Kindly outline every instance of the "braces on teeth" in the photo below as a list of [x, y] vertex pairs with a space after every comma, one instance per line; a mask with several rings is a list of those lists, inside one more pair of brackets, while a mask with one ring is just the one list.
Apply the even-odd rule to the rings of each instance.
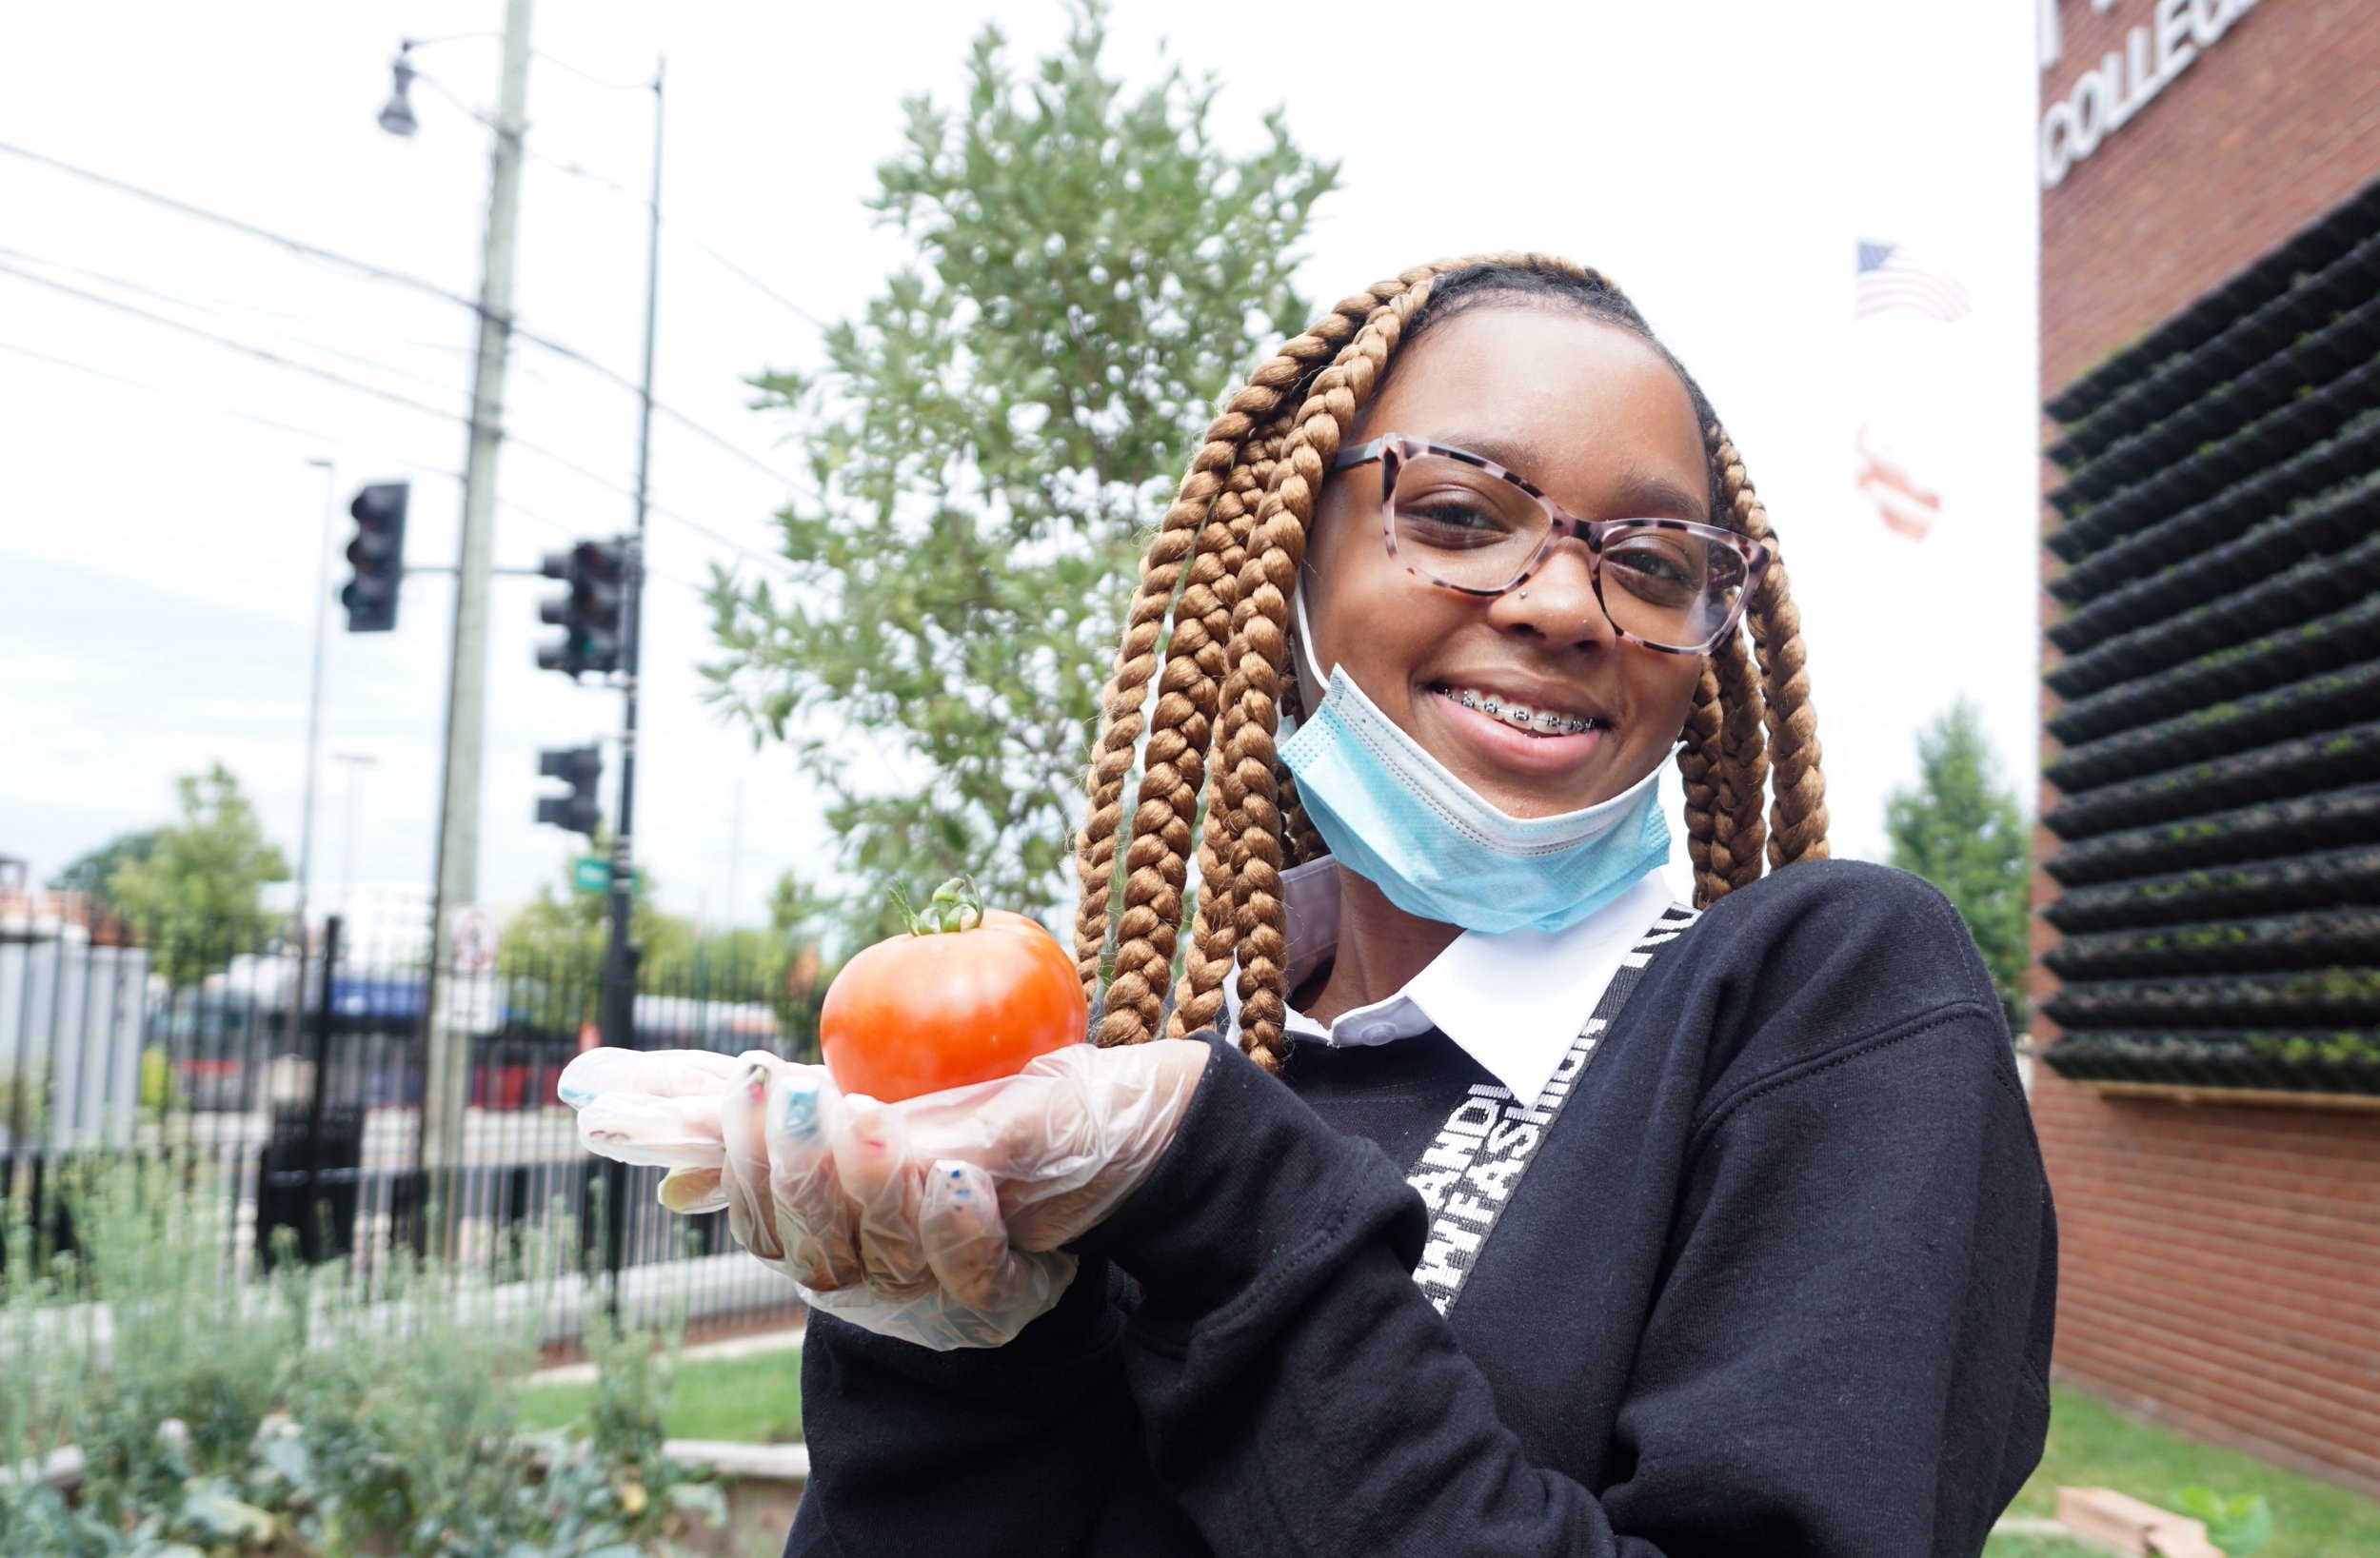
[[1551, 711], [1537, 712], [1518, 703], [1506, 708], [1493, 696], [1483, 698], [1469, 689], [1448, 694], [1463, 707], [1480, 712], [1518, 728], [1538, 730], [1550, 734], [1574, 734], [1582, 732], [1597, 724], [1594, 720], [1564, 717]]

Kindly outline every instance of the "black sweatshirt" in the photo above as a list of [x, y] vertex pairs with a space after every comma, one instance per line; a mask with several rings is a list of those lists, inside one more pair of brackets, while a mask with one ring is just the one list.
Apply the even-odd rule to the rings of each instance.
[[802, 1367], [812, 1471], [788, 1554], [1359, 1555], [1364, 1558], [1972, 1555], [2038, 1458], [2046, 1432], [2055, 1253], [2053, 1208], [1998, 1002], [1963, 923], [1931, 886], [1877, 866], [1798, 864], [1724, 898], [1658, 957], [1596, 1054], [1444, 1319], [1412, 1282], [1426, 1218], [1403, 1174], [1465, 1089], [1487, 1075], [1441, 1035], [1346, 1050], [1299, 1043], [1281, 1087], [1223, 1041], [1150, 1180], [1079, 1245], [1081, 1271], [1060, 1305], [1002, 1350], [936, 1353], [814, 1314]]

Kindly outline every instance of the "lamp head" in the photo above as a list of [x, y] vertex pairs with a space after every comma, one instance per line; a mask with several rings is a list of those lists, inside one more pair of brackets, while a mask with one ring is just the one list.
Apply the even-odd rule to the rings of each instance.
[[410, 44], [407, 43], [393, 65], [393, 89], [391, 96], [378, 116], [379, 127], [390, 134], [409, 138], [418, 130], [418, 120], [409, 99], [409, 89], [415, 73], [409, 62]]

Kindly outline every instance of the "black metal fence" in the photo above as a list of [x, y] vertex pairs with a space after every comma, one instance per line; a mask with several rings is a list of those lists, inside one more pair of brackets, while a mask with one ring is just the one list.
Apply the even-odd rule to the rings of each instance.
[[[601, 948], [593, 937], [555, 937], [458, 968], [434, 998], [420, 933], [359, 942], [335, 918], [309, 937], [248, 945], [202, 931], [129, 937], [30, 919], [0, 926], [0, 1191], [23, 1197], [48, 1247], [70, 1252], [75, 1231], [60, 1178], [73, 1162], [150, 1154], [220, 1187], [227, 1277], [244, 1276], [291, 1251], [309, 1261], [341, 1255], [365, 1276], [396, 1246], [438, 1244], [454, 1262], [497, 1267], [526, 1234], [578, 1240], [583, 1282], [600, 1282], [632, 1320], [681, 1311], [693, 1331], [764, 1324], [800, 1313], [792, 1285], [735, 1249], [719, 1215], [678, 1218], [654, 1202], [660, 1171], [609, 1165], [585, 1154], [554, 1088], [562, 1068], [596, 1039]], [[711, 958], [700, 947], [642, 969], [633, 1015], [639, 1048], [696, 1047], [815, 1059], [818, 997], [813, 970], [794, 962], [761, 967]], [[432, 1025], [465, 1035], [469, 1054], [468, 1102], [446, 1206], [436, 1205], [419, 1154], [425, 1055]]]

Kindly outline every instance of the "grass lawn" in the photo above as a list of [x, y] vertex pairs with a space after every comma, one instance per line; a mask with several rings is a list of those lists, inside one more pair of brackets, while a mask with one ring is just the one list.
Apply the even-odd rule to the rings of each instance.
[[[677, 1371], [666, 1420], [667, 1432], [674, 1438], [771, 1443], [801, 1441], [800, 1351], [788, 1350], [738, 1358], [685, 1361]], [[523, 1411], [524, 1428], [538, 1430], [583, 1423], [593, 1390], [583, 1383], [531, 1386]]]
[[[2259, 1558], [2368, 1558], [2380, 1553], [2380, 1505], [2350, 1491], [2285, 1470], [2238, 1451], [2202, 1445], [2168, 1430], [2125, 1417], [2089, 1395], [2062, 1386], [2053, 1388], [2053, 1418], [2043, 1461], [2008, 1511], [2014, 1516], [2053, 1516], [2056, 1487], [2107, 1487], [2170, 1509], [2173, 1490], [2192, 1485], [2206, 1485], [2226, 1495], [2263, 1493], [2273, 1514], [2273, 1537]], [[2035, 1539], [2001, 1538], [1988, 1547], [1988, 1558], [2053, 1558], [2089, 1549]]]
[[[2259, 1558], [2372, 1558], [2380, 1553], [2380, 1503], [2270, 1465], [2245, 1453], [2198, 1444], [2171, 1431], [2128, 1418], [2081, 1391], [2055, 1386], [2053, 1417], [2045, 1458], [2008, 1511], [2013, 1516], [2053, 1517], [2056, 1487], [2107, 1487], [2170, 1508], [2174, 1489], [2200, 1483], [2227, 1495], [2263, 1493], [2272, 1509], [2274, 1536]], [[770, 1443], [802, 1439], [798, 1351], [745, 1357], [685, 1362], [679, 1368], [666, 1424], [672, 1437]], [[533, 1386], [524, 1410], [525, 1426], [534, 1429], [575, 1424], [585, 1416], [592, 1388], [585, 1385]], [[2099, 1549], [2036, 1537], [2001, 1537], [1988, 1546], [1986, 1558], [2074, 1558]]]

